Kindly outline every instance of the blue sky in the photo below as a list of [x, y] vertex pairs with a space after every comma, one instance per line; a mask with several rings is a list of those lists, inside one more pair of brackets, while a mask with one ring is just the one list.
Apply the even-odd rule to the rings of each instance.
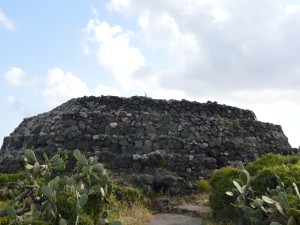
[[8, 1], [2, 0], [0, 6], [0, 145], [4, 136], [8, 136], [24, 118], [48, 111], [71, 98], [87, 95], [115, 95], [128, 97], [147, 93], [148, 97], [164, 99], [185, 99], [202, 102], [209, 100], [253, 110], [261, 121], [280, 124], [293, 147], [300, 147], [300, 102], [300, 0], [243, 0], [239, 1], [227, 0], [163, 0], [141, 1], [137, 0], [77, 1], [66, 0], [62, 1]]

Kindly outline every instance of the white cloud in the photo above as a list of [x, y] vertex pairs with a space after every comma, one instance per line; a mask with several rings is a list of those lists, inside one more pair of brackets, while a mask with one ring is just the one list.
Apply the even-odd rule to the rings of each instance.
[[110, 2], [106, 4], [106, 8], [110, 11], [117, 11], [121, 12], [125, 9], [129, 7], [130, 3], [130, 0], [111, 0]]
[[43, 92], [43, 96], [44, 96], [49, 105], [53, 107], [63, 103], [71, 98], [77, 97], [81, 97], [86, 95], [90, 95], [91, 93], [88, 88], [88, 87], [85, 82], [84, 82], [79, 78], [75, 76], [71, 73], [65, 73], [62, 69], [56, 68], [52, 68], [54, 69], [49, 70], [48, 75], [46, 82], [46, 86]]
[[288, 88], [299, 89], [300, 69], [297, 60], [300, 50], [299, 40], [300, 36], [299, 30], [294, 28], [300, 25], [299, 17], [288, 18], [284, 11], [291, 13], [298, 12], [298, 5], [285, 6], [279, 1], [256, 1], [205, 0], [201, 1], [195, 0], [172, 1], [168, 0], [160, 1], [156, 0], [143, 2], [136, 0], [125, 1], [111, 0], [108, 4], [110, 10], [122, 13], [136, 18], [139, 29], [136, 33], [146, 43], [154, 49], [160, 51], [167, 50], [177, 63], [172, 67], [181, 73], [175, 77], [169, 73], [160, 73], [158, 83], [161, 87], [181, 89], [190, 95], [201, 94], [203, 90], [198, 87], [205, 87], [207, 94], [211, 95], [218, 90], [229, 91], [241, 91], [245, 89], [257, 90], [266, 88], [284, 89]]
[[284, 10], [284, 12], [288, 15], [295, 13], [300, 11], [300, 6], [296, 4], [290, 4], [292, 5], [287, 5]]
[[[153, 48], [160, 47], [169, 47], [171, 51], [172, 49], [173, 51], [176, 46], [176, 42], [177, 43], [180, 37], [180, 29], [178, 25], [174, 19], [169, 13], [165, 12], [158, 12], [155, 14], [149, 14], [147, 10], [145, 15], [144, 12], [138, 19], [140, 25], [142, 29], [142, 33], [145, 39]], [[147, 21], [147, 23], [141, 23], [141, 21]], [[156, 24], [155, 26], [153, 25]]]
[[[106, 6], [111, 13], [120, 13], [131, 22], [136, 21], [136, 30], [126, 31], [120, 26], [111, 26], [109, 23], [91, 19], [86, 29], [90, 44], [96, 45], [98, 50], [97, 54], [100, 64], [110, 69], [122, 88], [127, 93], [146, 92], [148, 96], [155, 98], [181, 98], [201, 100], [201, 101], [212, 100], [241, 107], [246, 107], [255, 111], [258, 117], [265, 121], [281, 124], [294, 147], [297, 143], [296, 136], [300, 132], [291, 126], [300, 123], [299, 113], [300, 89], [300, 68], [298, 60], [300, 56], [300, 30], [295, 28], [300, 27], [300, 8], [298, 4], [286, 4], [282, 1], [276, 0], [233, 1], [229, 0], [184, 0], [180, 1], [168, 0], [153, 0], [149, 1], [129, 0], [111, 0]], [[160, 56], [162, 61], [168, 61], [168, 66], [161, 70], [155, 68], [156, 59], [150, 57]], [[141, 46], [145, 45], [149, 49], [154, 50], [155, 54], [146, 54], [132, 45], [133, 41]], [[133, 61], [138, 58], [137, 63], [130, 64], [129, 59]], [[128, 56], [128, 60], [122, 62], [121, 58]], [[133, 54], [126, 54], [132, 50]]]
[[50, 107], [55, 107], [73, 98], [81, 97], [86, 96], [93, 95], [98, 96], [102, 95], [106, 95], [121, 96], [120, 91], [116, 88], [106, 85], [101, 84], [97, 85], [95, 89], [91, 90], [85, 82], [70, 72], [65, 72], [59, 68], [53, 68], [48, 71], [48, 75], [45, 81], [45, 87], [43, 91], [43, 96], [49, 108]]
[[2, 9], [0, 7], [0, 26], [2, 26], [6, 28], [6, 29], [15, 30], [15, 26], [13, 21], [7, 17], [5, 15]]
[[11, 106], [18, 111], [22, 113], [25, 113], [25, 108], [24, 99], [22, 97], [18, 98], [14, 96], [8, 96], [7, 99], [8, 102], [10, 106]]
[[15, 67], [11, 67], [5, 74], [5, 78], [8, 84], [12, 85], [13, 86], [27, 86], [32, 85], [36, 83], [36, 80], [27, 75], [21, 68]]
[[97, 57], [100, 64], [110, 70], [116, 79], [124, 90], [129, 90], [133, 83], [132, 77], [133, 73], [141, 67], [145, 65], [145, 60], [139, 49], [131, 46], [130, 43], [131, 39], [133, 36], [132, 32], [128, 31], [123, 31], [122, 26], [111, 26], [106, 22], [102, 22], [97, 19], [91, 19], [88, 24], [85, 30], [88, 36], [87, 40], [92, 44], [96, 44], [97, 48]]

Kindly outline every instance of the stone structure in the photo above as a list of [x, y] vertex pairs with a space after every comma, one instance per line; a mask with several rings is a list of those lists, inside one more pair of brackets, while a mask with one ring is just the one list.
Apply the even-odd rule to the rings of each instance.
[[[200, 103], [183, 100], [179, 101], [173, 100], [159, 100], [143, 97], [124, 98], [109, 96], [75, 98], [48, 112], [25, 119], [4, 141], [0, 154], [0, 172], [12, 172], [18, 169], [22, 163], [22, 155], [25, 148], [41, 149], [49, 153], [59, 150], [63, 152], [77, 148], [88, 155], [97, 155], [100, 161], [113, 171], [125, 170], [139, 172], [146, 171], [150, 174], [159, 168], [169, 171], [183, 179], [205, 177], [209, 176], [214, 169], [241, 161], [247, 163], [268, 152], [291, 154], [293, 150], [282, 130], [281, 126], [257, 121], [255, 115], [252, 111], [219, 104], [215, 102]], [[143, 176], [144, 182], [172, 183], [172, 176], [155, 177], [149, 176]]]

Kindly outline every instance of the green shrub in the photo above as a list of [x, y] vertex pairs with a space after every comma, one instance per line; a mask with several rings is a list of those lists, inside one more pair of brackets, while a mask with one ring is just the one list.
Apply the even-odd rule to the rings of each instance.
[[287, 197], [289, 203], [291, 207], [296, 209], [300, 210], [300, 200], [298, 196], [294, 194], [288, 194]]
[[[276, 174], [285, 185], [285, 187], [293, 187], [293, 183], [300, 187], [300, 161], [299, 163], [300, 156], [286, 156], [269, 153], [263, 156], [257, 160], [247, 165], [245, 169], [249, 171], [251, 177], [249, 185], [253, 189], [256, 196], [259, 197], [267, 194], [267, 188], [271, 189], [275, 189], [278, 185]], [[210, 204], [216, 218], [219, 219], [228, 219], [237, 222], [236, 218], [240, 217], [241, 211], [232, 206], [233, 201], [230, 197], [225, 195], [225, 191], [230, 191], [234, 188], [233, 179], [241, 184], [239, 177], [240, 172], [237, 168], [229, 167], [225, 167], [216, 171], [211, 178], [210, 183], [212, 189], [210, 197]], [[295, 197], [295, 195], [286, 195], [292, 207], [296, 209], [300, 209], [300, 198]]]
[[291, 187], [294, 182], [297, 185], [299, 185], [300, 179], [300, 165], [296, 164], [295, 165], [291, 164], [286, 165], [282, 164], [283, 165], [273, 165], [272, 167], [268, 167], [258, 170], [254, 177], [252, 178], [251, 183], [252, 186], [255, 191], [256, 189], [257, 195], [261, 195], [265, 193], [265, 188], [267, 187], [271, 188], [275, 188], [277, 185], [275, 174], [279, 177], [286, 186]]
[[52, 225], [52, 223], [42, 220], [38, 220], [31, 222], [31, 225]]
[[249, 222], [252, 225], [264, 225], [262, 224], [279, 225], [284, 224], [295, 225], [300, 224], [300, 194], [297, 185], [293, 182], [291, 186], [285, 185], [280, 178], [273, 170], [277, 170], [283, 173], [288, 173], [289, 167], [285, 165], [276, 166], [276, 164], [273, 169], [267, 168], [258, 171], [254, 181], [260, 188], [264, 189], [264, 195], [262, 190], [257, 190], [249, 183], [250, 179], [249, 173], [244, 169], [241, 170], [240, 181], [237, 180], [233, 182], [233, 186], [232, 190], [226, 192], [227, 195], [233, 197], [233, 202], [236, 208], [241, 209], [241, 213], [245, 219], [242, 224]]
[[[11, 220], [9, 216], [4, 216], [6, 217], [0, 217], [0, 225], [9, 225], [9, 224]], [[3, 210], [6, 204], [6, 202], [2, 201], [0, 201], [0, 210]]]
[[95, 224], [93, 219], [88, 215], [84, 213], [82, 214], [81, 214], [79, 218], [79, 222], [78, 225], [93, 225]]
[[[0, 217], [0, 225], [10, 225], [12, 219], [8, 216], [3, 216], [5, 217]], [[31, 225], [53, 225], [49, 222], [40, 220], [37, 220], [33, 222], [32, 221]]]
[[23, 171], [19, 171], [21, 172], [10, 174], [0, 173], [0, 188], [2, 188], [6, 186], [7, 184], [11, 182], [24, 181], [27, 177], [26, 173]]
[[251, 179], [251, 185], [256, 192], [256, 195], [261, 195], [265, 193], [267, 187], [271, 188], [275, 188], [277, 186], [277, 182], [275, 177], [275, 173], [273, 169], [268, 168], [264, 168], [266, 169], [259, 170], [256, 175], [256, 176]]
[[9, 225], [11, 221], [11, 218], [8, 216], [4, 216], [6, 217], [0, 217], [0, 225]]
[[299, 160], [300, 160], [300, 156], [298, 155], [292, 155], [290, 156], [285, 156], [286, 165], [287, 164], [298, 164]]
[[257, 172], [257, 171], [267, 167], [272, 167], [275, 165], [279, 165], [284, 164], [286, 160], [285, 161], [284, 156], [276, 154], [270, 153], [264, 155], [263, 156], [255, 161], [250, 163], [245, 167], [248, 172], [249, 172], [251, 176], [254, 176]]
[[135, 187], [131, 186], [121, 186], [117, 185], [115, 186], [114, 187], [114, 195], [115, 195], [117, 200], [119, 201], [123, 201], [128, 203], [131, 204], [135, 202], [143, 200], [144, 196], [143, 191]]
[[[103, 210], [101, 214], [102, 218], [98, 216], [103, 208], [109, 203], [108, 199], [112, 192], [112, 183], [109, 179], [107, 173], [102, 164], [98, 163], [96, 157], [89, 157], [88, 159], [77, 150], [73, 151], [73, 155], [76, 160], [76, 172], [69, 176], [58, 172], [64, 170], [67, 157], [56, 154], [50, 159], [43, 153], [45, 165], [38, 162], [34, 152], [30, 149], [25, 149], [25, 165], [27, 184], [22, 182], [8, 182], [6, 186], [0, 190], [0, 193], [3, 193], [3, 197], [9, 199], [7, 208], [2, 209], [1, 213], [2, 217], [8, 214], [11, 218], [11, 224], [33, 224], [38, 225], [59, 224], [63, 225], [72, 224], [78, 225], [80, 216], [84, 211], [83, 207], [98, 199], [98, 201], [92, 206], [94, 210], [99, 210], [95, 213], [94, 224], [101, 220], [107, 221], [108, 214]], [[122, 224], [118, 221], [111, 221], [110, 224]], [[88, 222], [87, 216], [82, 217]], [[3, 177], [7, 180], [7, 175]], [[38, 183], [43, 181], [43, 184]]]
[[87, 203], [83, 208], [83, 212], [87, 214], [92, 218], [95, 220], [99, 215], [100, 212], [104, 210], [104, 208], [100, 197], [94, 196], [92, 197], [94, 198], [89, 198]]
[[281, 170], [276, 168], [276, 172], [278, 175], [282, 180], [282, 181], [288, 185], [292, 185], [292, 183], [294, 183], [298, 186], [300, 186], [300, 164], [298, 163], [296, 164], [287, 164], [288, 170], [285, 172]]
[[204, 179], [201, 179], [196, 182], [196, 183], [200, 190], [205, 193], [209, 193], [211, 190], [211, 188], [209, 184], [209, 181]]
[[56, 196], [56, 202], [58, 210], [58, 212], [61, 216], [63, 218], [67, 221], [68, 224], [75, 224], [76, 218], [76, 212], [75, 214], [76, 206], [76, 197], [74, 196], [69, 196], [61, 192], [58, 192]]
[[240, 171], [240, 170], [231, 166], [227, 166], [215, 171], [212, 176], [209, 182], [209, 183], [211, 187], [211, 193], [209, 197], [209, 202], [214, 214], [215, 219], [220, 220], [224, 220], [229, 219], [227, 220], [238, 218], [238, 212], [235, 207], [231, 205], [232, 201], [232, 198], [226, 195], [225, 192], [232, 189], [232, 181], [239, 177]]

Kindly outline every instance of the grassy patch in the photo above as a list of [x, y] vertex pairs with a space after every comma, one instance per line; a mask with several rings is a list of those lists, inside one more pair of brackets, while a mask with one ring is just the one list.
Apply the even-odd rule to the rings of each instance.
[[149, 209], [141, 202], [136, 202], [129, 206], [127, 203], [122, 202], [118, 202], [114, 204], [114, 208], [110, 213], [110, 220], [115, 219], [117, 219], [121, 221], [123, 225], [145, 225], [152, 217], [152, 215]]

